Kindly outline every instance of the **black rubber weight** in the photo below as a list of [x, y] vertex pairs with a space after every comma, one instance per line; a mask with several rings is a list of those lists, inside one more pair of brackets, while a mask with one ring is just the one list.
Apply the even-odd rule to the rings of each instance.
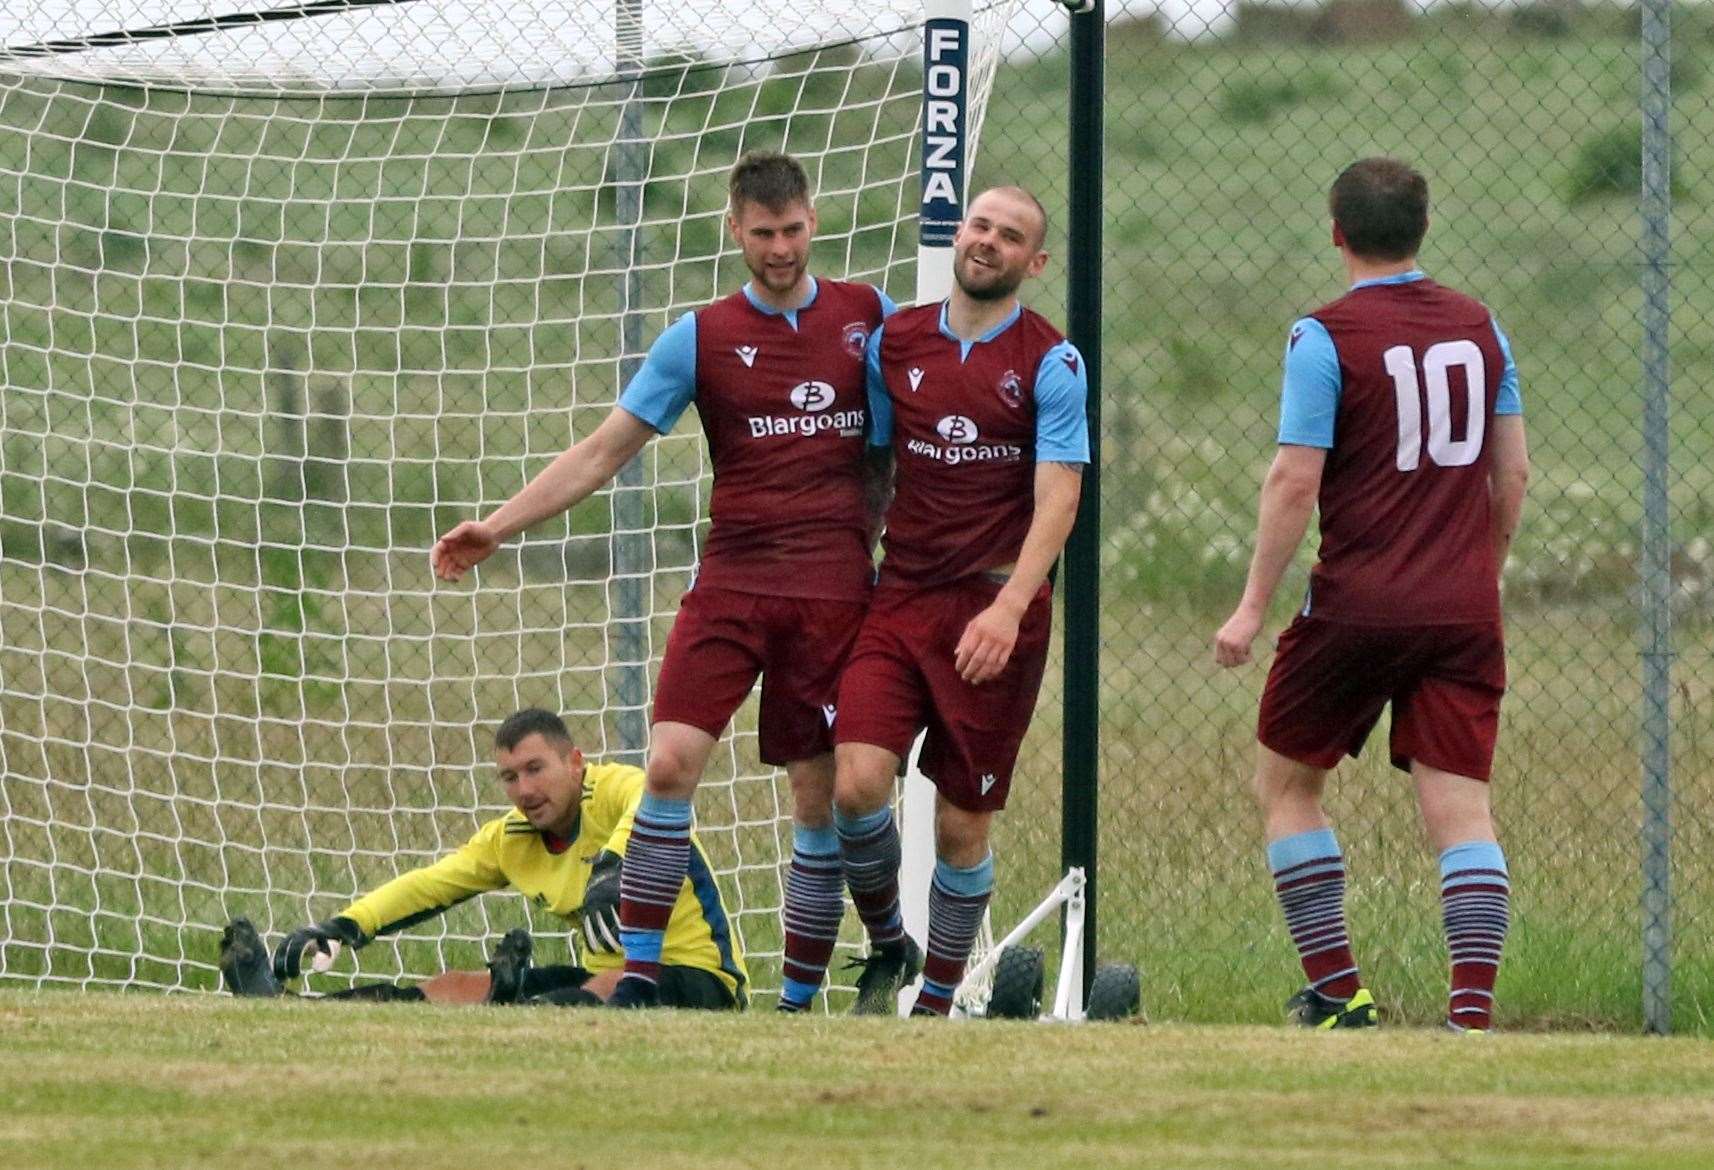
[[1137, 1015], [1141, 1010], [1140, 976], [1136, 967], [1130, 964], [1114, 963], [1098, 965], [1090, 987], [1086, 1015], [1088, 1020], [1109, 1020], [1127, 1018]]
[[1035, 1019], [1039, 1013], [1045, 978], [1045, 957], [1042, 949], [1035, 947], [1008, 947], [1002, 951], [996, 965], [991, 994], [986, 1014], [988, 1018]]

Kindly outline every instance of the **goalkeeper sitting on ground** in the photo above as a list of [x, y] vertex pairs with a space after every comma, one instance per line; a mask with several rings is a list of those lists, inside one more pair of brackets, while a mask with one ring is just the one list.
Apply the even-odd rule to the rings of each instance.
[[[416, 986], [370, 983], [327, 997], [452, 1003], [525, 1002], [592, 1005], [606, 999], [624, 967], [618, 924], [620, 874], [634, 816], [644, 790], [644, 773], [634, 766], [586, 763], [559, 717], [542, 709], [526, 709], [509, 716], [495, 732], [496, 764], [513, 811], [482, 826], [458, 852], [386, 883], [325, 922], [295, 929], [276, 946], [271, 962], [252, 925], [244, 917], [233, 920], [223, 933], [219, 966], [227, 988], [237, 996], [275, 996], [318, 954], [332, 954], [333, 944], [360, 947], [378, 935], [413, 925], [477, 895], [509, 887], [582, 929], [586, 966], [530, 966], [530, 935], [520, 928], [506, 934], [486, 972], [447, 972]], [[663, 1006], [714, 1009], [743, 1007], [747, 973], [708, 860], [693, 837], [689, 871], [671, 914], [663, 945], [660, 996]]]

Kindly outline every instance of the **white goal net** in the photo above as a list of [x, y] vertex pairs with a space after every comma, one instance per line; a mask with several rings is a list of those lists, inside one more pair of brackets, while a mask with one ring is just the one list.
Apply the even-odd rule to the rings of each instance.
[[[746, 148], [784, 148], [803, 158], [818, 192], [817, 272], [872, 280], [907, 302], [915, 283], [924, 13], [916, 0], [772, 6], [717, 0], [414, 0], [222, 5], [205, 0], [0, 0], [0, 967], [0, 983], [212, 988], [218, 927], [242, 912], [268, 935], [335, 912], [354, 894], [451, 849], [505, 804], [490, 764], [492, 726], [518, 706], [558, 708], [592, 758], [637, 758], [663, 636], [696, 555], [709, 471], [695, 419], [649, 447], [617, 487], [506, 549], [461, 586], [435, 586], [425, 554], [436, 533], [494, 506], [602, 417], [649, 342], [671, 317], [734, 289], [746, 275], [722, 232], [726, 170]], [[712, 765], [697, 811], [761, 990], [776, 985], [780, 905], [791, 836], [784, 779], [759, 766], [746, 712]], [[481, 899], [360, 954], [366, 978], [479, 963], [485, 941], [530, 913], [516, 898]], [[978, 126], [1010, 1], [975, 9], [968, 122]]]

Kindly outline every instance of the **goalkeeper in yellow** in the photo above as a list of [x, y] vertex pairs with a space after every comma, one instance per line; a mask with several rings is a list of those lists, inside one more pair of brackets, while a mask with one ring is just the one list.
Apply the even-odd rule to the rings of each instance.
[[[360, 985], [326, 998], [475, 1003], [597, 1004], [605, 1000], [622, 973], [624, 957], [618, 926], [619, 880], [634, 815], [644, 791], [644, 772], [631, 766], [585, 762], [560, 717], [543, 709], [526, 709], [509, 716], [495, 732], [496, 765], [512, 811], [483, 825], [462, 848], [442, 859], [389, 881], [322, 923], [300, 927], [276, 944], [271, 960], [249, 920], [235, 918], [223, 933], [219, 964], [226, 987], [236, 996], [277, 996], [317, 955], [331, 955], [339, 945], [360, 947], [379, 935], [409, 927], [482, 893], [510, 888], [582, 930], [584, 965], [532, 966], [530, 934], [519, 928], [504, 936], [485, 972], [447, 972], [410, 987], [388, 983]], [[742, 955], [706, 856], [693, 838], [690, 868], [677, 898], [664, 939], [660, 988], [662, 1006], [711, 1009], [744, 1007], [747, 978]]]

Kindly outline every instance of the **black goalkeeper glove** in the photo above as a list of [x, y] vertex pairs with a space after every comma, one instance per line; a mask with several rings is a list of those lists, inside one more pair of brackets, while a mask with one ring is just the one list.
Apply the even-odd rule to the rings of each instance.
[[335, 942], [359, 948], [366, 940], [361, 929], [355, 921], [344, 917], [335, 917], [324, 922], [300, 927], [288, 934], [276, 947], [273, 954], [273, 970], [276, 979], [282, 982], [299, 977], [302, 972], [304, 956], [308, 953], [329, 951], [328, 943]]
[[602, 850], [596, 858], [585, 890], [582, 911], [582, 926], [586, 949], [598, 953], [622, 953], [619, 914], [622, 856], [609, 850]]

